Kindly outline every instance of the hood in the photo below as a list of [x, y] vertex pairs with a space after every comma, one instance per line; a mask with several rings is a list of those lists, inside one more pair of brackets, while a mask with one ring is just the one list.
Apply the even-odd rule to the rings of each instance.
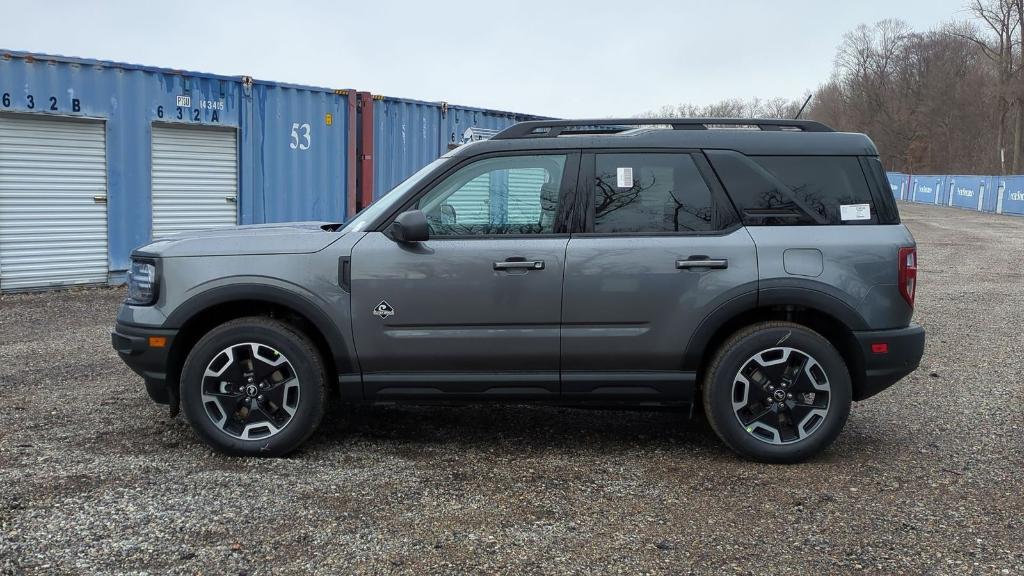
[[295, 222], [287, 223], [248, 225], [179, 234], [155, 241], [137, 249], [136, 253], [160, 257], [213, 256], [228, 256], [274, 254], [297, 254], [312, 253], [321, 250], [342, 236], [335, 231], [341, 227], [340, 223], [322, 222]]

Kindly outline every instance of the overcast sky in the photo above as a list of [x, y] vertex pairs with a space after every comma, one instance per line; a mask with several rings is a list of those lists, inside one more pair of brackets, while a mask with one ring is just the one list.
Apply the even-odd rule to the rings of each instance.
[[66, 0], [40, 2], [0, 0], [0, 48], [103, 59], [336, 88], [352, 88], [388, 95], [562, 117], [629, 116], [669, 104], [686, 102], [705, 104], [726, 98], [775, 97], [797, 98], [829, 77], [836, 48], [845, 32], [860, 24], [894, 16], [921, 30], [963, 16], [965, 0], [788, 0], [642, 1], [638, 0], [540, 1], [443, 1], [366, 0], [361, 2], [301, 1], [206, 2]]

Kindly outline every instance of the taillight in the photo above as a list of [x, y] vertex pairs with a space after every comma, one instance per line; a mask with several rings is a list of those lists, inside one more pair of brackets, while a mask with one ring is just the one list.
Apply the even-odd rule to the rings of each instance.
[[898, 256], [899, 261], [898, 268], [898, 280], [900, 293], [912, 308], [913, 307], [915, 298], [917, 274], [917, 259], [915, 247], [903, 247], [899, 249]]

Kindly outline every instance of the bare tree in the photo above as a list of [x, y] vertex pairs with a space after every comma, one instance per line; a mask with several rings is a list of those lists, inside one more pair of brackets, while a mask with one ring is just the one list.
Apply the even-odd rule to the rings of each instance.
[[[1021, 41], [1024, 29], [1024, 0], [967, 0], [971, 18], [926, 31], [915, 31], [902, 21], [890, 19], [859, 26], [844, 35], [835, 53], [833, 73], [818, 86], [805, 116], [842, 130], [868, 133], [876, 144], [887, 169], [912, 172], [985, 173], [1024, 172], [1024, 52]], [[682, 104], [666, 106], [651, 114], [663, 117], [794, 117], [803, 100], [730, 99], [707, 105]], [[1000, 152], [1008, 147], [1005, 167]]]
[[1016, 112], [1013, 130], [1013, 151], [1011, 171], [1015, 173], [1020, 169], [1021, 131], [1024, 126], [1024, 96], [1021, 92], [1020, 63], [1021, 16], [1020, 3], [1016, 0], [972, 0], [968, 8], [981, 27], [967, 27], [959, 31], [954, 29], [953, 33], [975, 44], [996, 69], [998, 122], [996, 146], [1000, 157], [1001, 173], [1006, 173], [1003, 157], [1005, 149], [1006, 119], [1012, 105]]
[[729, 99], [706, 105], [681, 104], [663, 106], [657, 110], [648, 112], [640, 115], [645, 117], [668, 118], [794, 118], [803, 101], [789, 100], [779, 97], [766, 100], [754, 98], [748, 100], [736, 99]]

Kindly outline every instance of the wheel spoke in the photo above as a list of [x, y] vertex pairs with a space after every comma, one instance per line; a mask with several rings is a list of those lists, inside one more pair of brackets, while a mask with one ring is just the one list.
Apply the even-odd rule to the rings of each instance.
[[741, 420], [744, 426], [749, 428], [757, 424], [768, 427], [776, 430], [778, 426], [778, 416], [777, 411], [771, 404], [761, 407], [755, 412], [751, 412], [749, 416]]
[[276, 434], [290, 422], [298, 406], [300, 389], [297, 375], [290, 361], [281, 353], [267, 345], [249, 342], [236, 344], [224, 349], [210, 361], [201, 383], [202, 399], [207, 415], [214, 424], [225, 433], [244, 440], [253, 440], [267, 438]]
[[799, 437], [790, 413], [785, 409], [781, 409], [778, 414], [778, 428], [780, 435], [780, 441], [784, 443], [798, 439]]
[[801, 364], [799, 371], [794, 374], [792, 379], [792, 383], [789, 388], [794, 394], [799, 393], [812, 393], [816, 391], [810, 376], [807, 370], [808, 362], [806, 359]]
[[[258, 404], [256, 412], [257, 417], [277, 427], [283, 418], [281, 418], [282, 412], [280, 409], [273, 411], [265, 404]], [[288, 416], [285, 412], [284, 416]]]
[[789, 390], [793, 390], [802, 377], [806, 377], [805, 369], [809, 361], [809, 357], [801, 353], [790, 353], [789, 360], [782, 376], [783, 381], [787, 382]]
[[795, 432], [798, 438], [802, 438], [817, 428], [827, 412], [826, 408], [812, 404], [794, 403], [789, 410], [792, 419]]
[[732, 404], [737, 419], [746, 431], [763, 442], [774, 444], [785, 444], [801, 440], [814, 432], [820, 425], [828, 411], [830, 386], [824, 371], [814, 358], [797, 348], [777, 347], [758, 352], [742, 365], [734, 380]]
[[270, 374], [264, 381], [259, 381], [268, 385], [264, 388], [265, 392], [280, 391], [288, 387], [297, 380], [296, 376], [293, 374], [286, 374], [284, 369], [280, 369], [270, 373]]

